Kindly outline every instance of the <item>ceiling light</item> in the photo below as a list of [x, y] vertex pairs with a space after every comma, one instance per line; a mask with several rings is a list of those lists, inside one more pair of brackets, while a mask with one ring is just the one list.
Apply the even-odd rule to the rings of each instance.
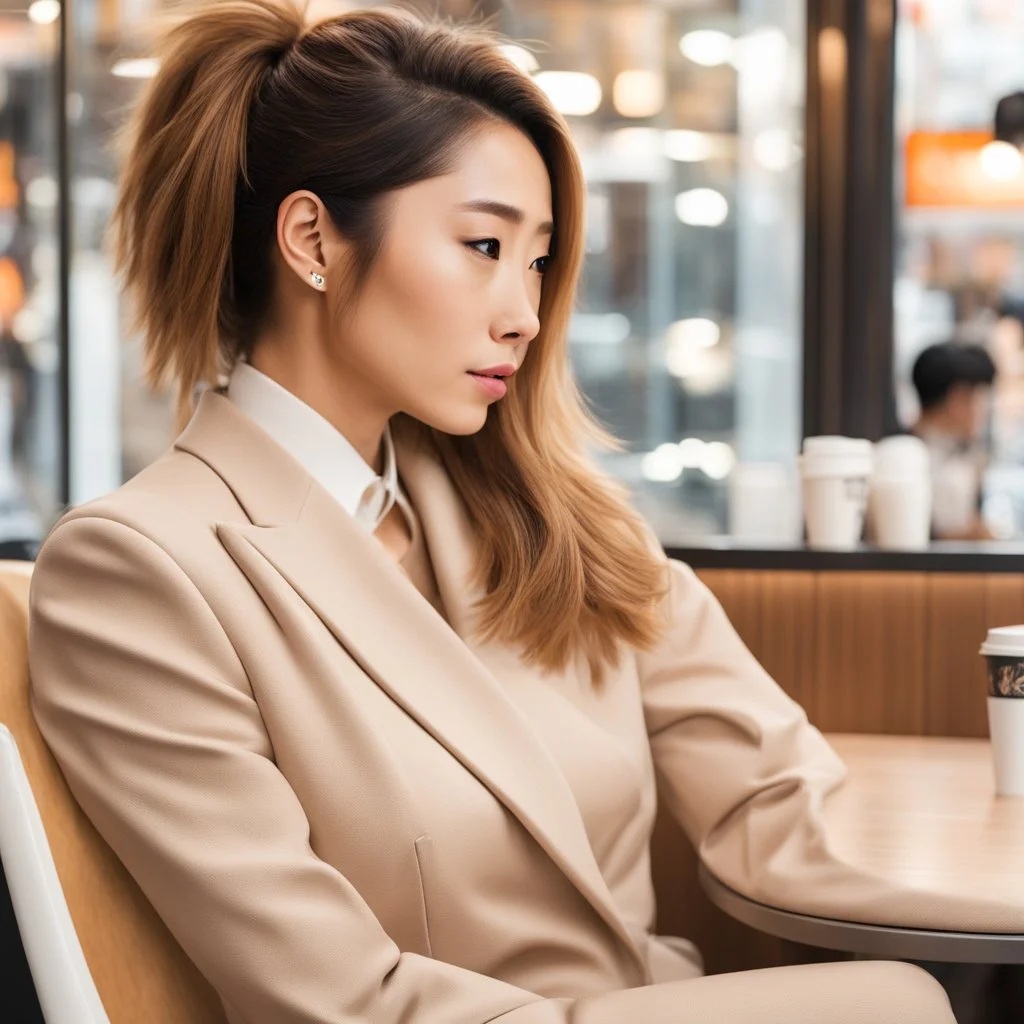
[[710, 67], [722, 65], [729, 61], [733, 54], [734, 46], [734, 39], [726, 33], [714, 30], [696, 30], [688, 33], [681, 38], [679, 44], [680, 52], [691, 61], [700, 65]]
[[655, 115], [664, 107], [665, 97], [665, 80], [661, 74], [652, 70], [634, 69], [620, 72], [615, 78], [613, 85], [613, 103], [616, 110], [622, 117], [647, 118]]
[[721, 480], [729, 475], [736, 463], [736, 456], [732, 448], [727, 444], [720, 442], [713, 442], [705, 445], [700, 465], [701, 470], [709, 477], [714, 480]]
[[137, 79], [152, 78], [157, 72], [160, 64], [156, 59], [148, 58], [138, 58], [136, 59], [125, 59], [117, 61], [111, 69], [111, 73], [117, 77]]
[[979, 160], [982, 170], [986, 176], [995, 181], [1009, 181], [1019, 176], [1024, 166], [1024, 158], [1017, 147], [1007, 142], [1001, 141], [994, 141], [985, 145], [979, 152]]
[[600, 83], [594, 76], [578, 72], [556, 71], [544, 71], [537, 74], [534, 79], [560, 113], [567, 116], [586, 116], [595, 112], [601, 104], [602, 94]]
[[29, 205], [36, 209], [54, 209], [58, 206], [60, 195], [57, 182], [53, 177], [41, 176], [31, 179], [28, 183], [25, 190], [25, 198]]
[[792, 141], [790, 132], [783, 128], [764, 130], [756, 135], [753, 141], [753, 155], [756, 162], [769, 171], [782, 172], [794, 163], [797, 156], [797, 150]]
[[606, 133], [604, 139], [607, 149], [618, 157], [626, 158], [633, 157], [654, 161], [662, 155], [662, 134], [657, 128], [638, 126], [632, 126], [612, 130]]
[[523, 46], [512, 44], [507, 44], [499, 47], [500, 52], [520, 70], [526, 74], [532, 74], [539, 69], [539, 63], [535, 55]]
[[643, 458], [641, 466], [641, 472], [646, 479], [651, 481], [669, 483], [678, 480], [684, 469], [679, 446], [671, 443], [666, 443], [659, 446], [653, 451], [646, 454]]
[[705, 442], [698, 438], [690, 437], [679, 442], [678, 446], [684, 468], [700, 468], [705, 446]]
[[665, 133], [664, 142], [664, 151], [666, 156], [673, 160], [683, 162], [700, 162], [711, 158], [713, 148], [711, 139], [706, 133], [689, 130], [670, 130]]
[[712, 189], [698, 188], [678, 194], [675, 198], [675, 211], [678, 218], [682, 223], [693, 226], [719, 226], [727, 219], [729, 211], [728, 202], [722, 194]]
[[35, 0], [28, 9], [28, 18], [37, 25], [48, 25], [57, 21], [61, 13], [61, 3], [57, 0]]
[[716, 345], [720, 339], [721, 331], [718, 323], [706, 318], [687, 318], [672, 323], [667, 330], [667, 336], [670, 344], [678, 344], [700, 348], [710, 348]]

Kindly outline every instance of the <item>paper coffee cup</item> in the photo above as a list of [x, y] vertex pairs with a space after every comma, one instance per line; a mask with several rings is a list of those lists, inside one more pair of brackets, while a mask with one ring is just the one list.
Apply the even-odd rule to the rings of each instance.
[[884, 438], [874, 446], [868, 509], [869, 533], [878, 547], [888, 550], [919, 550], [927, 548], [930, 540], [932, 509], [932, 490], [929, 451], [923, 440], [909, 434]]
[[791, 545], [800, 543], [802, 526], [797, 479], [792, 467], [777, 463], [755, 463], [739, 462], [729, 477], [729, 531], [734, 540], [747, 544]]
[[988, 691], [988, 714], [997, 794], [1004, 796], [1024, 796], [1024, 625], [991, 629], [979, 652], [987, 658], [989, 686]]
[[805, 439], [803, 454], [799, 457], [808, 545], [814, 549], [847, 550], [855, 548], [862, 536], [868, 496], [868, 482], [872, 467], [872, 446], [869, 441], [842, 437], [816, 437]]
[[931, 515], [931, 493], [928, 481], [882, 478], [871, 481], [870, 500], [875, 543], [881, 549], [910, 551], [927, 549], [930, 541]]

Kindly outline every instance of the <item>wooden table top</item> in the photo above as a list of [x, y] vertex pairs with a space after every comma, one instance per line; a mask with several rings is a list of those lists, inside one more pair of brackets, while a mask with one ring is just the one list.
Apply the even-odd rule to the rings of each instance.
[[[890, 881], [897, 888], [923, 889], [946, 896], [999, 902], [1024, 899], [1024, 797], [996, 798], [990, 748], [987, 740], [895, 736], [830, 734], [827, 738], [850, 769], [847, 782], [828, 798], [825, 808], [830, 848], [844, 861]], [[997, 963], [1024, 963], [1024, 935], [925, 931], [806, 916], [751, 901], [721, 884], [701, 864], [700, 879], [711, 900], [728, 914], [762, 931], [807, 944], [869, 955], [913, 959]]]
[[995, 797], [990, 745], [986, 740], [862, 735], [829, 735], [829, 741], [850, 769], [847, 782], [825, 803], [830, 845], [842, 859], [900, 885], [968, 897], [998, 900], [1024, 887], [1024, 798]]

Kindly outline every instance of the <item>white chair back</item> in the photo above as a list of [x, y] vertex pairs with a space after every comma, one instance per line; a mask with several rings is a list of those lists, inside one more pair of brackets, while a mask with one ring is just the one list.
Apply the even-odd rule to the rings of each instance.
[[0, 723], [0, 854], [18, 927], [40, 1005], [46, 1024], [110, 1024], [95, 986], [70, 915], [38, 809], [13, 734]]

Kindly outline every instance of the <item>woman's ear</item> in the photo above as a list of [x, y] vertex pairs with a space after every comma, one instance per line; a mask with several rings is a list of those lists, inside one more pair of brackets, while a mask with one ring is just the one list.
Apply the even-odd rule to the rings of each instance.
[[321, 200], [312, 192], [304, 190], [292, 193], [283, 200], [278, 209], [277, 230], [277, 245], [286, 264], [302, 283], [317, 290], [325, 290], [329, 266], [339, 266], [337, 248], [345, 246], [334, 227]]

